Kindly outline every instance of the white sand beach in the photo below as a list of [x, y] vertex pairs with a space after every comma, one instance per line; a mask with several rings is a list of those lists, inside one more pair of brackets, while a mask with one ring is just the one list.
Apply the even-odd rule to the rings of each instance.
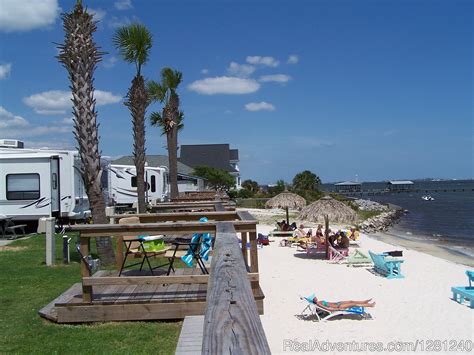
[[[417, 352], [421, 352], [423, 346], [427, 349], [431, 341], [440, 340], [442, 349], [437, 353], [444, 353], [446, 348], [463, 341], [472, 346], [474, 330], [474, 311], [465, 304], [461, 305], [451, 300], [451, 287], [467, 285], [467, 277], [464, 273], [469, 267], [435, 257], [421, 252], [393, 246], [361, 235], [360, 250], [380, 252], [392, 250], [402, 250], [405, 263], [401, 266], [405, 279], [388, 279], [373, 273], [372, 268], [355, 268], [344, 265], [332, 264], [327, 261], [306, 257], [304, 252], [297, 252], [296, 248], [280, 247], [278, 238], [273, 242], [259, 250], [260, 283], [265, 295], [265, 313], [261, 318], [271, 349], [273, 353], [290, 353], [296, 349], [289, 341], [306, 342], [311, 346], [318, 342], [381, 342], [385, 348], [392, 342], [418, 342]], [[320, 299], [331, 301], [373, 299], [376, 303], [375, 308], [366, 308], [374, 319], [366, 320], [342, 318], [321, 322], [297, 318], [307, 303], [299, 299], [299, 295], [309, 295], [313, 293]], [[274, 226], [262, 224], [257, 226], [259, 233], [267, 234]], [[324, 353], [342, 353], [336, 350]], [[404, 346], [399, 343], [393, 346]]]

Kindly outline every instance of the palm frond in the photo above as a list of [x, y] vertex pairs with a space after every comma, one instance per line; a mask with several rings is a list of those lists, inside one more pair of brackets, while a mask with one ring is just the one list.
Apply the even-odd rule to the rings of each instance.
[[162, 116], [158, 111], [157, 113], [156, 111], [151, 113], [149, 118], [152, 126], [156, 126], [160, 127], [162, 133], [161, 134], [161, 135], [165, 135], [167, 133], [166, 129], [166, 125], [164, 120], [163, 120]]
[[166, 67], [161, 70], [162, 84], [163, 86], [170, 90], [175, 91], [181, 82], [182, 80], [182, 73], [178, 71], [168, 67]]
[[137, 68], [137, 73], [140, 74], [141, 66], [147, 62], [152, 44], [152, 34], [143, 24], [134, 23], [127, 26], [123, 26], [117, 29], [113, 37], [113, 43], [122, 58], [126, 61], [135, 64]]
[[147, 88], [148, 94], [151, 100], [153, 101], [157, 101], [162, 102], [165, 100], [166, 96], [166, 91], [165, 87], [161, 84], [152, 80], [151, 80], [147, 82]]

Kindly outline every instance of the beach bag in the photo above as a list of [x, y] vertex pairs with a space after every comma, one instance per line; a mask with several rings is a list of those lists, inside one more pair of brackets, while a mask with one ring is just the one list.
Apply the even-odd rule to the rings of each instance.
[[269, 241], [268, 236], [266, 236], [260, 233], [258, 233], [258, 235], [257, 242], [262, 245], [269, 245]]

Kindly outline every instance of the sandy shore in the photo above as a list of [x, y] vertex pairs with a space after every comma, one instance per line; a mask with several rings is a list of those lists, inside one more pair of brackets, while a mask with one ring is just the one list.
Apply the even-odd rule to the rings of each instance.
[[[455, 342], [465, 341], [472, 346], [474, 330], [474, 310], [451, 300], [451, 286], [467, 285], [466, 266], [458, 264], [402, 246], [390, 244], [361, 235], [361, 250], [380, 252], [397, 249], [403, 251], [405, 262], [402, 266], [402, 272], [406, 278], [389, 280], [374, 273], [372, 268], [350, 268], [344, 265], [331, 264], [324, 260], [306, 258], [304, 253], [297, 252], [295, 248], [279, 247], [278, 240], [259, 250], [259, 258], [261, 286], [265, 294], [265, 314], [261, 317], [270, 346], [273, 353], [292, 353], [301, 342], [313, 347], [317, 341], [322, 345], [325, 341], [350, 343], [354, 341], [361, 346], [360, 342], [382, 342], [373, 346], [391, 346], [389, 342], [414, 342], [418, 341], [416, 352], [421, 352], [423, 346], [434, 345], [430, 341], [437, 340], [441, 341], [441, 353]], [[359, 320], [346, 318], [323, 322], [302, 319], [298, 316], [306, 305], [298, 296], [315, 293], [318, 297], [329, 301], [354, 300], [372, 298], [377, 302], [376, 307], [368, 310], [373, 319], [369, 320]], [[266, 235], [274, 226], [259, 224], [258, 231]], [[392, 343], [393, 346], [411, 346], [398, 343]], [[324, 353], [342, 353], [328, 350]]]

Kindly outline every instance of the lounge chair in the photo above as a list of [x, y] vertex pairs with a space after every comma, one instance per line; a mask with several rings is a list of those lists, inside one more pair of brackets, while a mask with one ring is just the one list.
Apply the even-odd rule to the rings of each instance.
[[469, 286], [463, 286], [453, 287], [451, 288], [453, 295], [453, 300], [461, 304], [466, 300], [470, 302], [470, 308], [474, 308], [474, 286], [473, 288], [472, 283], [474, 280], [474, 271], [466, 271], [466, 275], [468, 276]]
[[329, 260], [334, 263], [340, 263], [347, 259], [349, 253], [349, 249], [345, 248], [337, 249], [329, 245]]
[[353, 307], [342, 310], [333, 310], [319, 305], [313, 302], [315, 295], [313, 294], [306, 297], [299, 297], [308, 303], [306, 307], [302, 310], [301, 315], [302, 317], [307, 316], [308, 311], [310, 316], [316, 316], [319, 321], [325, 321], [337, 316], [350, 316], [356, 315], [360, 316], [365, 319], [369, 319], [372, 317], [366, 312], [364, 307]]
[[350, 255], [347, 259], [347, 266], [352, 266], [350, 267], [359, 266], [368, 266], [372, 265], [372, 259], [368, 256], [358, 249], [355, 249], [354, 253]]
[[[140, 270], [141, 272], [146, 262], [151, 274], [154, 275], [153, 270], [168, 265], [168, 263], [153, 267], [150, 262], [150, 257], [162, 256], [170, 248], [163, 248], [159, 250], [154, 250], [150, 248], [144, 243], [157, 241], [162, 239], [162, 236], [124, 236], [120, 238], [125, 246], [125, 254], [119, 274], [120, 277], [126, 268], [130, 268], [134, 266], [140, 265]], [[126, 224], [139, 224], [140, 220], [139, 217], [125, 217], [119, 220], [119, 224], [123, 225]], [[126, 265], [127, 259], [130, 257], [137, 258], [140, 260], [132, 264]]]
[[389, 279], [396, 278], [405, 278], [401, 273], [401, 265], [404, 261], [403, 259], [395, 258], [388, 256], [385, 254], [375, 254], [369, 250], [369, 254], [373, 261], [375, 270], [377, 272]]

